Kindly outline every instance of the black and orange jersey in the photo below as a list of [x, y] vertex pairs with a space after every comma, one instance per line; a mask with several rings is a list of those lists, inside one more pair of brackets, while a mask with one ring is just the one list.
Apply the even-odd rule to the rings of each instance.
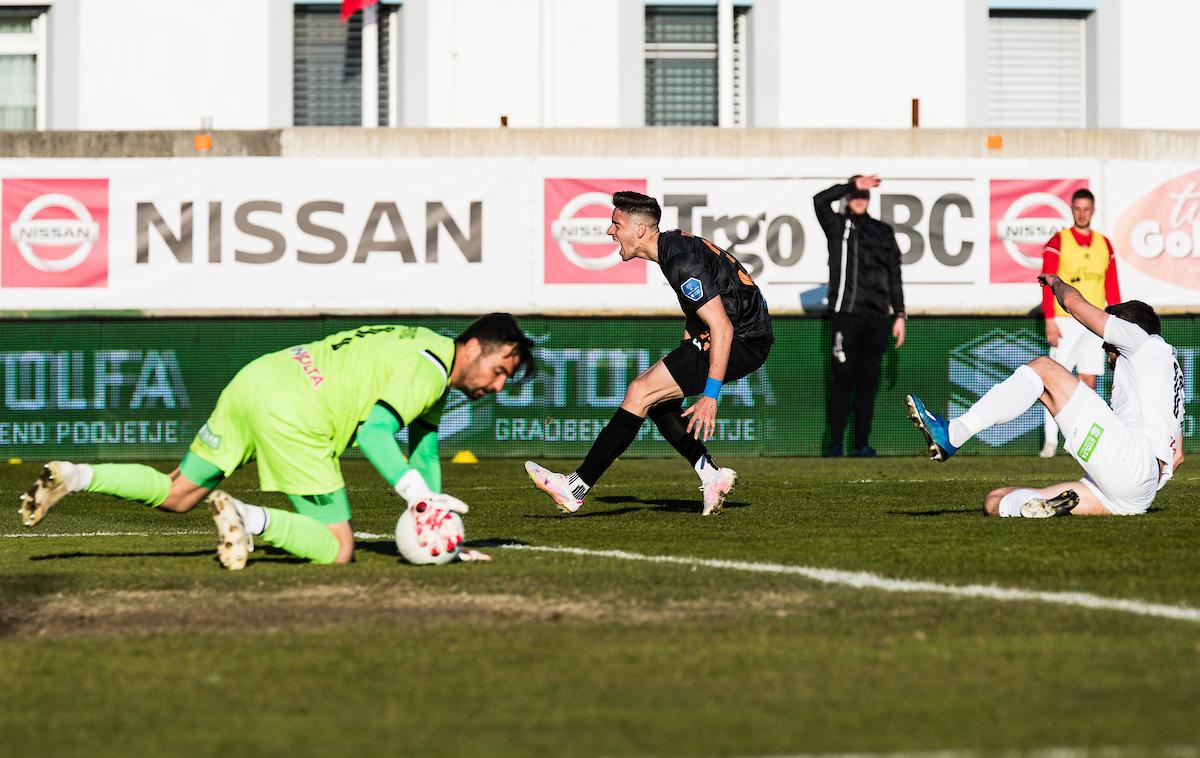
[[708, 327], [697, 314], [698, 310], [716, 296], [720, 296], [725, 311], [734, 328], [734, 336], [744, 341], [753, 343], [773, 341], [771, 320], [764, 297], [746, 270], [735, 257], [707, 240], [677, 230], [660, 233], [658, 240], [658, 262], [667, 281], [677, 297], [685, 317], [688, 332], [697, 338], [708, 331]]

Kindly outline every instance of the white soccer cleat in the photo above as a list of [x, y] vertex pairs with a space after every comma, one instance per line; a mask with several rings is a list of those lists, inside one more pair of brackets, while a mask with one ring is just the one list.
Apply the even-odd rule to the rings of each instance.
[[245, 567], [249, 554], [253, 549], [253, 542], [235, 505], [232, 497], [222, 490], [215, 490], [205, 498], [218, 532], [217, 555], [222, 565], [228, 570], [239, 570]]
[[702, 516], [716, 515], [722, 513], [725, 500], [736, 484], [738, 474], [731, 468], [719, 468], [717, 474], [711, 481], [700, 486], [703, 496], [703, 503]]
[[1061, 516], [1067, 516], [1079, 503], [1079, 498], [1075, 490], [1066, 490], [1058, 495], [1048, 499], [1036, 495], [1021, 506], [1021, 516], [1025, 518], [1047, 518]]
[[75, 465], [66, 461], [51, 461], [44, 465], [42, 473], [26, 493], [20, 495], [20, 506], [18, 510], [25, 527], [33, 527], [43, 519], [48, 511], [64, 497], [74, 491], [69, 484], [74, 479]]
[[567, 476], [549, 470], [531, 461], [525, 461], [525, 469], [529, 477], [537, 487], [553, 499], [557, 507], [562, 513], [569, 514], [575, 513], [583, 504], [583, 500], [575, 497], [568, 484]]
[[1057, 450], [1057, 440], [1052, 441], [1047, 441], [1039, 453], [1040, 458], [1051, 458], [1055, 457]]

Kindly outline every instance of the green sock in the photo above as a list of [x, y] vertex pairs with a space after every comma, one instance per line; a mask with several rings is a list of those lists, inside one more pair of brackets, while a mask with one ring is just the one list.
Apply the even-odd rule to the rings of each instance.
[[338, 555], [339, 545], [337, 538], [327, 527], [311, 517], [296, 513], [267, 507], [269, 518], [267, 526], [262, 535], [264, 542], [300, 557], [319, 564], [332, 564]]
[[149, 466], [141, 464], [97, 464], [92, 466], [93, 476], [85, 491], [112, 495], [156, 507], [162, 504], [170, 494], [171, 480], [169, 476]]

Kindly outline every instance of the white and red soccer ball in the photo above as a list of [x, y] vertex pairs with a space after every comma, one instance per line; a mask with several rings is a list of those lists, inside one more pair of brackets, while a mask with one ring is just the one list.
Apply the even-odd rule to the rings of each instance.
[[419, 565], [442, 565], [457, 559], [461, 552], [465, 534], [462, 518], [458, 513], [421, 501], [406, 509], [397, 520], [395, 536], [400, 555], [409, 563]]

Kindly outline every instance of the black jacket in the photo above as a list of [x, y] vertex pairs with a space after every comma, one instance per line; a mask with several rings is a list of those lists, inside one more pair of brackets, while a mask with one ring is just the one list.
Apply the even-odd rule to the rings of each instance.
[[900, 268], [900, 254], [892, 227], [865, 214], [858, 216], [845, 212], [835, 212], [831, 206], [854, 188], [852, 182], [833, 186], [813, 196], [816, 215], [827, 237], [830, 272], [828, 303], [830, 313], [845, 313], [861, 315], [888, 315], [889, 307], [898, 315], [905, 311]]

